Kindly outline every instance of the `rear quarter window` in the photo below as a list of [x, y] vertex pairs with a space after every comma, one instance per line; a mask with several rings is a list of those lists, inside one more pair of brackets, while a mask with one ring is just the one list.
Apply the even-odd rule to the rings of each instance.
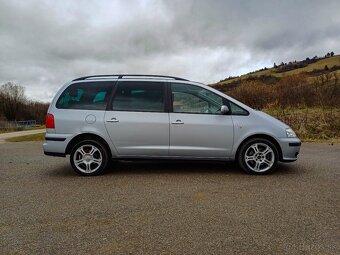
[[113, 87], [113, 82], [106, 81], [104, 82], [89, 82], [75, 83], [66, 88], [57, 100], [56, 107], [60, 109], [71, 109], [94, 110], [105, 110], [108, 101]]

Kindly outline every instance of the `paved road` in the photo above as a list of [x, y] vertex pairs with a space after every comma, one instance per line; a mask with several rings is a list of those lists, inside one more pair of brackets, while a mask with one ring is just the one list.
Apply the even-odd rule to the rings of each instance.
[[43, 157], [40, 142], [12, 143], [0, 144], [0, 206], [0, 254], [85, 254], [230, 254], [234, 253], [253, 254], [340, 254], [339, 204], [340, 145], [304, 144], [299, 162], [287, 165], [281, 164], [276, 172], [267, 176], [251, 176], [244, 174], [233, 164], [220, 163], [168, 162], [122, 162], [114, 164], [106, 174], [98, 177], [80, 177], [73, 173], [66, 158]]
[[6, 139], [16, 137], [28, 135], [37, 134], [46, 132], [46, 129], [44, 128], [42, 129], [36, 129], [32, 130], [20, 131], [4, 133], [0, 133], [0, 143], [4, 143]]

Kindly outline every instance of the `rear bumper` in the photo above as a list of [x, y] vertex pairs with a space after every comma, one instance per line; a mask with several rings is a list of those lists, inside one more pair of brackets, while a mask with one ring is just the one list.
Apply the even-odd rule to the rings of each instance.
[[64, 153], [60, 153], [48, 152], [44, 151], [44, 154], [48, 156], [62, 157], [66, 157], [66, 154]]
[[66, 134], [55, 134], [47, 133], [45, 137], [45, 142], [43, 145], [43, 150], [45, 155], [52, 156], [59, 156], [63, 157], [67, 154], [65, 154], [67, 146], [69, 142], [72, 138], [72, 135]]
[[282, 162], [292, 162], [297, 160], [301, 145], [301, 143], [300, 139], [296, 138], [283, 138], [279, 140], [279, 143], [281, 148], [282, 154], [282, 158], [279, 160]]

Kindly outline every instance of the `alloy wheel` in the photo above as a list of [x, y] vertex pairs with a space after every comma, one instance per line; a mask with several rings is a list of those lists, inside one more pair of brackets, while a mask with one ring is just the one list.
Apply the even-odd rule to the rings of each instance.
[[273, 165], [275, 161], [275, 154], [272, 148], [268, 145], [264, 143], [254, 143], [248, 147], [245, 153], [245, 162], [246, 164], [252, 171], [257, 172], [265, 172], [269, 170]]
[[91, 144], [87, 144], [80, 146], [75, 152], [73, 157], [73, 161], [75, 166], [79, 171], [87, 174], [95, 172], [101, 165], [103, 161], [103, 157], [102, 154], [99, 149], [95, 146]]

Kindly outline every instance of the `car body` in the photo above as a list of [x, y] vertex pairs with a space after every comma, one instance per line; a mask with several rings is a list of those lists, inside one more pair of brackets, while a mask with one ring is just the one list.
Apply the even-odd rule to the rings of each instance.
[[[46, 141], [43, 145], [44, 154], [54, 156], [65, 156], [70, 154], [71, 163], [76, 172], [83, 175], [93, 175], [98, 174], [104, 170], [109, 159], [169, 159], [212, 160], [236, 160], [247, 173], [263, 174], [273, 170], [277, 161], [286, 162], [296, 161], [301, 143], [289, 126], [274, 118], [260, 111], [255, 110], [213, 88], [200, 83], [170, 76], [146, 75], [130, 75], [102, 75], [81, 77], [65, 84], [57, 93], [49, 106], [46, 123]], [[96, 148], [95, 156], [90, 153]]]

